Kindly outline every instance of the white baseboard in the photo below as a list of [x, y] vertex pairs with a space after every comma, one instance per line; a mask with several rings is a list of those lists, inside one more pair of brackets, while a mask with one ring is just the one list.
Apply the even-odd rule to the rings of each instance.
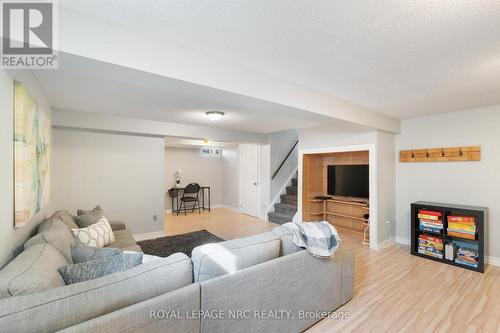
[[239, 208], [231, 206], [220, 204], [216, 205], [214, 205], [210, 208], [223, 208], [235, 211], [236, 212], [240, 212]]
[[410, 240], [406, 238], [400, 237], [393, 237], [392, 239], [388, 239], [381, 242], [377, 243], [377, 248], [375, 249], [382, 249], [389, 246], [389, 245], [397, 243], [398, 244], [406, 245], [410, 245]]
[[404, 245], [408, 245], [408, 247], [411, 243], [409, 238], [401, 237], [395, 237], [394, 239], [395, 243], [401, 244]]
[[382, 249], [392, 244], [394, 242], [390, 239], [388, 239], [378, 243], [377, 245], [377, 249]]
[[[235, 207], [230, 206], [221, 204], [217, 204], [215, 205], [211, 205], [211, 209], [218, 208], [223, 208], [232, 210], [236, 212], [239, 212], [239, 209]], [[171, 209], [167, 209], [163, 212], [166, 214], [171, 214], [172, 212], [172, 210]]]
[[166, 236], [167, 235], [163, 232], [165, 231], [155, 231], [157, 232], [153, 232], [138, 234], [134, 234], [133, 236], [135, 240], [136, 241], [140, 241], [149, 239], [153, 239]]
[[500, 266], [500, 258], [496, 257], [489, 256], [485, 256], [485, 262], [490, 265], [495, 266]]

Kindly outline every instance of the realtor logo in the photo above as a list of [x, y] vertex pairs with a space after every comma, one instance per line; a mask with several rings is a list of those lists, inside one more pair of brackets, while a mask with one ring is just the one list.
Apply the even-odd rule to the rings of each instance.
[[57, 68], [57, 55], [55, 52], [55, 21], [56, 17], [55, 12], [56, 7], [52, 1], [33, 1], [29, 2], [11, 1], [3, 1], [1, 4], [1, 17], [2, 21], [1, 25], [2, 33], [1, 68], [8, 68], [20, 69], [33, 68]]

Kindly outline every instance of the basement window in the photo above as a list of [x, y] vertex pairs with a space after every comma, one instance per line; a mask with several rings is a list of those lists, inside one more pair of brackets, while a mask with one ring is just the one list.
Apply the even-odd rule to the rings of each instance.
[[200, 153], [199, 151], [200, 156], [205, 157], [221, 157], [222, 155], [222, 149], [220, 148], [216, 148], [202, 147], [204, 148], [200, 148]]

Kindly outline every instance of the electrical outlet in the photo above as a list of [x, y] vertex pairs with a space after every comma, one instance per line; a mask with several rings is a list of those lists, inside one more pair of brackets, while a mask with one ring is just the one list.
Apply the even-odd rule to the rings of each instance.
[[155, 223], [158, 219], [157, 215], [153, 215], [153, 220]]

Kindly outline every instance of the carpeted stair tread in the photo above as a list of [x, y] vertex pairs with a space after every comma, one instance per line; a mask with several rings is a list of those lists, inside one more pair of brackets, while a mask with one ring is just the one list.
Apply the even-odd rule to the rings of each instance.
[[274, 205], [274, 212], [268, 213], [268, 220], [273, 223], [282, 224], [292, 221], [297, 211], [297, 207], [298, 195], [297, 197], [298, 189], [298, 178], [292, 178], [291, 185], [286, 187], [286, 194], [280, 195], [280, 202], [275, 204]]
[[277, 203], [276, 205], [275, 203], [275, 208], [278, 208], [288, 210], [295, 212], [297, 211], [297, 207], [298, 206], [284, 203]]
[[268, 212], [269, 221], [273, 223], [282, 224], [289, 222], [291, 222], [293, 218], [293, 216], [288, 215], [274, 212], [270, 212], [269, 214]]
[[297, 206], [297, 196], [295, 196], [283, 194], [283, 195], [280, 196], [280, 199], [281, 203], [289, 204], [290, 205]]
[[289, 196], [290, 195], [296, 196], [297, 194], [297, 187], [295, 186], [287, 186], [286, 188], [286, 192]]

